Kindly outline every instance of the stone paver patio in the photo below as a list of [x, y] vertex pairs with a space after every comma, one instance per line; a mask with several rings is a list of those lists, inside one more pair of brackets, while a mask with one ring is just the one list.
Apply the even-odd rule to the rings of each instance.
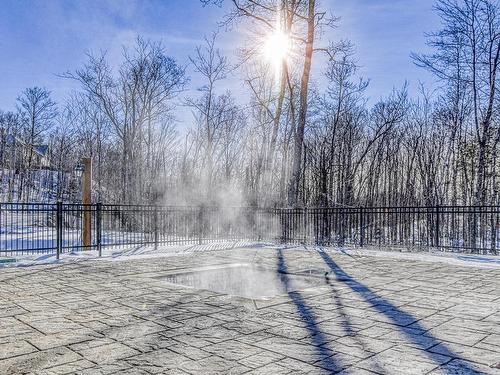
[[[346, 255], [342, 253], [258, 248], [215, 251], [181, 256], [119, 261], [86, 261], [62, 264], [0, 269], [0, 374], [306, 374], [500, 374], [500, 268], [479, 268], [392, 258]], [[170, 285], [155, 277], [172, 270], [204, 265], [236, 262], [258, 263], [274, 269], [292, 273], [306, 269], [330, 270], [332, 277], [328, 284], [304, 291], [290, 293], [268, 300], [252, 300]]]

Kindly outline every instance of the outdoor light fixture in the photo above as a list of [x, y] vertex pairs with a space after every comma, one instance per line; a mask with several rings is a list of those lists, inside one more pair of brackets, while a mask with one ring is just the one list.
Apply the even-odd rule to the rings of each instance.
[[83, 164], [79, 164], [74, 167], [74, 173], [77, 178], [81, 178], [85, 168]]

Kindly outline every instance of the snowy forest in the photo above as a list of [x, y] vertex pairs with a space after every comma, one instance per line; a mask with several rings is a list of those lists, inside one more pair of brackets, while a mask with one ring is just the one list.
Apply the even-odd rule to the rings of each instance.
[[[204, 82], [188, 95], [185, 90], [193, 85], [185, 67], [167, 54], [161, 40], [150, 40], [138, 36], [134, 46], [124, 47], [121, 61], [115, 70], [105, 52], [88, 52], [86, 64], [59, 74], [61, 78], [77, 82], [79, 87], [62, 102], [55, 103], [49, 88], [30, 87], [18, 94], [16, 111], [0, 111], [0, 191], [3, 202], [28, 202], [48, 200], [80, 201], [79, 188], [74, 172], [82, 157], [93, 158], [93, 200], [109, 203], [188, 205], [201, 203], [263, 207], [487, 205], [500, 204], [500, 173], [497, 160], [500, 149], [500, 102], [497, 78], [500, 61], [500, 10], [495, 0], [438, 0], [434, 8], [441, 20], [441, 28], [426, 35], [430, 53], [415, 52], [407, 58], [432, 73], [437, 84], [432, 90], [422, 84], [417, 95], [409, 94], [408, 84], [394, 89], [376, 103], [369, 103], [366, 93], [370, 77], [360, 77], [356, 46], [348, 40], [325, 40], [325, 30], [343, 22], [316, 0], [224, 0], [232, 6], [217, 31], [209, 33], [189, 57], [189, 64]], [[237, 47], [237, 59], [230, 59], [217, 47], [220, 34], [234, 28], [251, 30], [245, 43]], [[191, 112], [192, 123], [180, 125], [173, 112], [181, 104]], [[225, 81], [237, 76], [246, 96], [226, 90]], [[222, 0], [202, 0], [199, 7], [220, 7]], [[320, 75], [311, 78], [311, 71], [319, 61], [326, 61]]]

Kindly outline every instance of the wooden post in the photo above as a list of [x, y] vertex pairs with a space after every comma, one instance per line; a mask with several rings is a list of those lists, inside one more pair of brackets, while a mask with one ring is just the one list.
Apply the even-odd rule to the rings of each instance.
[[91, 197], [92, 170], [92, 162], [91, 158], [82, 158], [83, 169], [82, 180], [82, 192], [83, 214], [83, 222], [82, 241], [84, 247], [91, 247], [92, 243], [91, 224], [92, 226]]

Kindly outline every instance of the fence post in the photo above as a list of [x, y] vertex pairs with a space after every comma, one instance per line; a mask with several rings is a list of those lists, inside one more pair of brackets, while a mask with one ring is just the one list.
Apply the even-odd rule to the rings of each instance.
[[304, 217], [304, 244], [307, 244], [308, 238], [308, 211], [307, 207], [304, 207], [303, 213]]
[[359, 213], [360, 239], [360, 243], [359, 241], [360, 247], [362, 247], [364, 246], [364, 237], [365, 233], [364, 222], [364, 209], [362, 205], [359, 209]]
[[103, 256], [102, 255], [102, 204], [103, 203], [99, 202], [96, 205], [96, 244], [98, 252], [99, 257]]
[[280, 235], [280, 243], [285, 243], [285, 228], [283, 214], [283, 209], [280, 209], [276, 208], [275, 211], [277, 212], [279, 221]]
[[500, 228], [498, 216], [498, 208], [497, 206], [492, 214], [492, 216], [496, 219], [493, 219], [492, 231], [493, 235], [492, 244], [492, 249], [493, 255], [497, 255], [498, 252], [497, 249], [498, 235]]
[[63, 202], [59, 201], [56, 204], [56, 259], [60, 259], [60, 254], [62, 251], [62, 203]]
[[158, 249], [159, 235], [158, 230], [159, 232], [158, 223], [158, 207], [155, 206], [154, 209], [154, 249], [156, 250]]
[[435, 233], [435, 247], [437, 247], [437, 249], [440, 245], [440, 208], [439, 203], [436, 207], [436, 214]]

